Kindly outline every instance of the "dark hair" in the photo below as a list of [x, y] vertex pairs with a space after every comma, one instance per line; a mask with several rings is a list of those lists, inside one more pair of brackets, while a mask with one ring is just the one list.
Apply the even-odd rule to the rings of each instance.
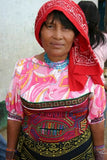
[[94, 2], [90, 1], [80, 1], [78, 4], [83, 11], [85, 15], [87, 22], [89, 30], [89, 35], [90, 43], [93, 49], [95, 48], [100, 44], [104, 44], [105, 42], [105, 37], [102, 31], [100, 31], [99, 27], [100, 15], [97, 7]]
[[[76, 36], [77, 36], [79, 32], [76, 28], [72, 23], [73, 22], [69, 22], [71, 21], [63, 14], [63, 12], [56, 10], [52, 11], [48, 16], [53, 15], [52, 23], [55, 21], [53, 20], [57, 20], [56, 19], [60, 21], [63, 26], [74, 31], [75, 35]], [[46, 23], [44, 22], [41, 27], [42, 29], [42, 26]]]

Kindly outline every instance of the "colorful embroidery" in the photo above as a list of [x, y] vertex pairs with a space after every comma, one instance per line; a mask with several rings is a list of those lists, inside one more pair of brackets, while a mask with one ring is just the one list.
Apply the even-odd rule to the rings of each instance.
[[[91, 137], [91, 133], [89, 127], [84, 133], [79, 136], [72, 139], [68, 141], [58, 143], [54, 143], [38, 142], [34, 142], [29, 136], [22, 132], [19, 138], [19, 142], [17, 150], [18, 150], [18, 155], [20, 155], [15, 157], [22, 157], [23, 153], [24, 155], [24, 156], [28, 158], [32, 156], [32, 160], [36, 159], [39, 160], [58, 160], [58, 158], [62, 160], [85, 160], [89, 158], [90, 160], [94, 160], [93, 150]], [[18, 158], [15, 159], [18, 160]], [[29, 157], [28, 155], [29, 152]]]
[[23, 105], [29, 108], [41, 109], [48, 108], [54, 108], [64, 106], [70, 106], [79, 104], [83, 102], [88, 97], [90, 93], [87, 94], [82, 96], [78, 98], [72, 99], [63, 100], [53, 101], [43, 102], [39, 102], [35, 103], [26, 101], [26, 100], [21, 97], [22, 105]]
[[[56, 103], [58, 106], [57, 108], [55, 104], [51, 111], [50, 108], [43, 110], [37, 110], [35, 106], [38, 103], [33, 103], [27, 102], [22, 99], [22, 103], [24, 102], [24, 105], [27, 104], [27, 106], [23, 106], [24, 114], [25, 114], [24, 117], [22, 127], [23, 125], [23, 131], [25, 132], [36, 141], [53, 142], [60, 142], [69, 140], [79, 135], [84, 132], [87, 128], [88, 127], [87, 118], [88, 111], [87, 109], [89, 104], [88, 99], [89, 94], [85, 95], [76, 99], [74, 99], [68, 100], [72, 102], [69, 104], [73, 103], [73, 106], [64, 106], [60, 105], [62, 106], [60, 108], [59, 105], [62, 102], [63, 105], [66, 105], [65, 104], [67, 100], [59, 101], [57, 101], [58, 103]], [[52, 102], [53, 105], [56, 101], [52, 101]], [[49, 102], [43, 102], [45, 104]], [[51, 102], [50, 101], [49, 104], [51, 104]], [[81, 104], [77, 104], [78, 103], [76, 102], [80, 103]], [[40, 104], [44, 104], [42, 103], [40, 103]], [[79, 106], [77, 107], [76, 105], [77, 105]], [[31, 108], [32, 106], [32, 110]]]
[[91, 123], [99, 122], [104, 120], [104, 115], [101, 116], [103, 117], [94, 118], [96, 119], [91, 120]]
[[9, 112], [8, 113], [8, 118], [12, 119], [16, 119], [20, 121], [22, 120], [21, 116], [16, 115]]

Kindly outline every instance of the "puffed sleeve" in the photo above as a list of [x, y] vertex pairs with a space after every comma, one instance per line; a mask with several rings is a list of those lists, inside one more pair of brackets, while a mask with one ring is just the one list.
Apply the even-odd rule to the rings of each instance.
[[104, 87], [100, 85], [95, 85], [94, 90], [93, 88], [93, 92], [90, 96], [89, 111], [88, 118], [88, 122], [91, 123], [96, 123], [100, 122], [104, 120], [104, 112], [106, 105], [106, 99]]
[[22, 65], [20, 63], [22, 62], [17, 62], [15, 66], [14, 72], [12, 78], [9, 88], [5, 101], [6, 103], [6, 108], [8, 112], [8, 119], [16, 120], [17, 121], [21, 121], [23, 118], [23, 112], [21, 103], [20, 94], [20, 79], [21, 75]]

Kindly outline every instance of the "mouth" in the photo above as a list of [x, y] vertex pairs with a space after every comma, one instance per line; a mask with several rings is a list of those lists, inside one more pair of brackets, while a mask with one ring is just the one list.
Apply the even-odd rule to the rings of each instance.
[[50, 43], [53, 48], [60, 48], [64, 46], [64, 44], [60, 43]]

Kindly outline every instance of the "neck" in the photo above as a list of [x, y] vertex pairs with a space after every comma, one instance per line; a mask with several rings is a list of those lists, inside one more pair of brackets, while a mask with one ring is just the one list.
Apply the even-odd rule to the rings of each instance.
[[65, 68], [68, 64], [69, 62], [69, 58], [68, 57], [64, 60], [56, 61], [54, 62], [49, 59], [47, 53], [44, 54], [44, 59], [47, 64], [48, 64], [50, 68], [61, 69]]
[[48, 55], [47, 56], [49, 59], [50, 60], [53, 62], [65, 61], [63, 60], [67, 59], [68, 55], [60, 56], [51, 56], [46, 53], [44, 53]]

